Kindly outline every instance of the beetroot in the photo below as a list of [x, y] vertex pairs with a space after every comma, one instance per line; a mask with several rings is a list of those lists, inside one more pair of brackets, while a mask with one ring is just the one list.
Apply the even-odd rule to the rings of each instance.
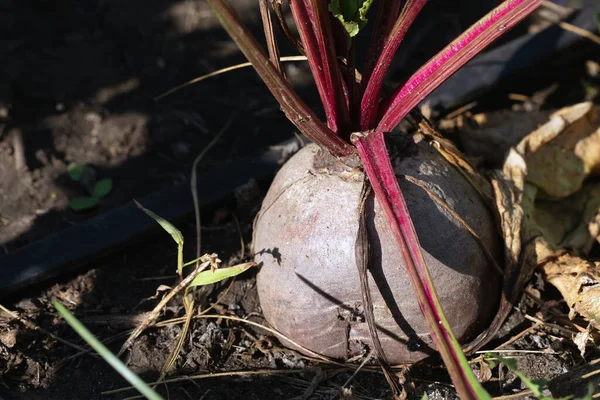
[[[361, 292], [354, 251], [359, 219], [357, 210], [364, 172], [357, 168], [350, 168], [312, 144], [302, 149], [285, 164], [277, 175], [265, 199], [255, 224], [254, 243], [257, 262], [261, 264], [257, 285], [264, 316], [271, 325], [291, 339], [313, 351], [334, 358], [347, 359], [372, 349], [368, 328], [363, 315]], [[439, 198], [443, 200], [472, 227], [488, 250], [494, 255], [499, 244], [492, 215], [469, 182], [451, 165], [425, 142], [400, 150], [392, 160], [428, 266], [443, 309], [456, 336], [462, 343], [477, 334], [487, 326], [496, 310], [502, 278], [493, 268], [479, 244], [457, 219], [437, 202], [420, 186], [401, 177], [409, 176], [417, 179]], [[378, 202], [371, 196], [366, 206], [371, 252], [369, 279], [380, 340], [390, 363], [414, 362], [432, 353], [432, 342], [414, 294], [403, 260]]]
[[[410, 361], [423, 357], [434, 343], [461, 399], [491, 399], [476, 378], [459, 344], [484, 327], [494, 307], [500, 283], [475, 240], [457, 220], [465, 220], [479, 232], [484, 248], [496, 248], [492, 220], [477, 194], [461, 176], [424, 146], [411, 158], [396, 164], [400, 172], [418, 178], [418, 188], [405, 184], [401, 190], [384, 138], [437, 87], [473, 57], [540, 6], [542, 0], [505, 0], [435, 55], [386, 96], [382, 91], [385, 75], [402, 40], [427, 0], [387, 0], [375, 3], [369, 0], [314, 0], [288, 1], [299, 37], [290, 31], [282, 9], [282, 0], [270, 3], [286, 38], [308, 61], [326, 115], [323, 121], [297, 95], [283, 73], [267, 0], [260, 0], [268, 56], [225, 0], [207, 0], [222, 24], [274, 96], [289, 120], [304, 134], [336, 159], [315, 154], [315, 148], [304, 150], [281, 171], [268, 195], [256, 223], [255, 242], [257, 261], [264, 263], [257, 283], [265, 315], [272, 324], [300, 344], [327, 355], [344, 358], [369, 351], [369, 336], [378, 342], [377, 323], [386, 349], [372, 345], [395, 398], [403, 395], [399, 382], [391, 373], [388, 362]], [[373, 286], [368, 293], [364, 249], [366, 223], [358, 222], [357, 207], [364, 176], [339, 164], [350, 159], [363, 169], [377, 201], [367, 211], [371, 226]], [[369, 8], [376, 3], [377, 10], [364, 66], [357, 65], [357, 35], [370, 19]], [[361, 239], [356, 246], [361, 290], [356, 277], [354, 247], [358, 227]], [[474, 346], [482, 347], [493, 334], [497, 321]], [[462, 217], [431, 201], [439, 196]], [[368, 299], [371, 291], [376, 298], [375, 312], [371, 300], [362, 312], [361, 298]], [[434, 129], [423, 120], [419, 128]], [[425, 319], [424, 325], [418, 318], [419, 311]], [[432, 282], [437, 281], [439, 296]]]

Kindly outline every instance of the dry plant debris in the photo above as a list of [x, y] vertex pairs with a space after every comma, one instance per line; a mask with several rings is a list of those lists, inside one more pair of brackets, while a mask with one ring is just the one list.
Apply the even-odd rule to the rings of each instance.
[[597, 320], [600, 315], [600, 263], [586, 259], [594, 244], [600, 243], [600, 184], [593, 178], [600, 174], [600, 120], [597, 107], [588, 101], [562, 109], [552, 114], [547, 122], [521, 140], [519, 144], [510, 148], [502, 169], [494, 172], [492, 180], [501, 227], [507, 249], [507, 265], [520, 266], [519, 282], [525, 282], [536, 267], [541, 269], [544, 278], [560, 291], [571, 311], [569, 315], [572, 319], [577, 313], [590, 321]]
[[547, 120], [549, 115], [548, 111], [516, 112], [509, 110], [500, 110], [492, 113], [480, 113], [473, 115], [469, 113], [450, 119], [443, 120], [439, 128], [457, 128], [460, 141], [467, 154], [483, 159], [487, 162], [498, 166], [502, 165], [504, 153], [511, 147], [515, 145], [538, 126]]

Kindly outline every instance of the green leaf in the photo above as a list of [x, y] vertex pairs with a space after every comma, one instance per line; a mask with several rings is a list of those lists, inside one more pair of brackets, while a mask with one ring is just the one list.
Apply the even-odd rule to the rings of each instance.
[[591, 382], [589, 383], [588, 384], [588, 390], [586, 394], [584, 397], [572, 399], [575, 400], [593, 400], [595, 392], [594, 386]]
[[161, 225], [162, 228], [168, 233], [169, 233], [178, 246], [177, 259], [177, 270], [180, 276], [182, 276], [183, 262], [183, 250], [184, 238], [181, 232], [173, 225], [168, 221], [149, 210], [145, 208], [138, 202], [134, 199], [134, 203], [143, 211]]
[[90, 209], [95, 207], [98, 203], [98, 198], [94, 197], [76, 197], [70, 201], [70, 208], [75, 211], [80, 211]]
[[135, 200], [133, 200], [138, 207], [139, 208], [161, 225], [162, 228], [171, 235], [173, 239], [179, 246], [183, 245], [184, 241], [183, 236], [179, 230], [169, 222], [151, 211], [143, 207], [140, 203]]
[[164, 400], [161, 396], [155, 392], [140, 378], [134, 373], [102, 343], [75, 317], [57, 300], [51, 300], [58, 312], [65, 320], [76, 332], [83, 339], [114, 369], [143, 395], [148, 399], [153, 400]]
[[74, 181], [80, 181], [84, 175], [95, 174], [92, 168], [85, 164], [72, 163], [68, 165], [67, 170], [70, 178]]
[[[523, 384], [524, 384], [532, 391], [533, 395], [541, 400], [552, 400], [552, 398], [543, 395], [543, 391], [549, 381], [543, 379], [535, 380], [530, 379], [526, 377], [524, 373], [518, 370], [517, 365], [517, 359], [504, 358], [500, 356], [490, 353], [486, 353], [484, 357], [488, 362], [491, 368], [493, 368], [497, 365], [496, 360], [501, 363], [505, 365], [509, 370], [519, 377]], [[492, 358], [494, 359], [487, 359]]]
[[517, 367], [517, 361], [514, 359], [504, 358], [492, 353], [484, 353], [484, 360], [488, 363], [491, 368], [495, 368], [498, 362], [506, 366], [512, 372], [519, 377], [520, 380], [531, 390], [535, 397], [541, 400], [592, 400], [592, 396], [594, 393], [594, 388], [592, 384], [588, 384], [588, 390], [587, 394], [580, 398], [575, 398], [572, 395], [559, 398], [549, 397], [542, 394], [544, 389], [547, 385], [548, 381], [543, 379], [537, 380], [532, 380], [526, 377]]
[[96, 183], [93, 188], [93, 196], [101, 198], [102, 197], [104, 197], [110, 193], [112, 189], [113, 184], [112, 179], [108, 178], [104, 178]]
[[220, 268], [213, 271], [209, 270], [201, 272], [195, 277], [188, 287], [193, 287], [197, 286], [206, 285], [218, 282], [228, 278], [236, 276], [242, 273], [252, 267], [256, 265], [253, 261], [248, 263], [240, 264], [232, 267], [226, 268]]
[[83, 173], [83, 169], [85, 168], [85, 165], [81, 164], [72, 163], [68, 165], [67, 170], [70, 177], [73, 181], [79, 181]]
[[184, 267], [192, 266], [190, 265], [195, 265], [198, 261], [202, 259], [202, 257], [199, 257], [187, 262], [186, 262], [182, 265], [182, 269]]
[[350, 37], [356, 36], [362, 28], [366, 25], [367, 21], [366, 15], [373, 1], [374, 0], [331, 0], [329, 6], [329, 10], [343, 25]]

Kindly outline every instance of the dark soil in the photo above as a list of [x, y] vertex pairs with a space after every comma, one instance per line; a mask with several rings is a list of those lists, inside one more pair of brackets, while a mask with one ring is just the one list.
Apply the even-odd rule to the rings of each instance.
[[[90, 215], [186, 179], [193, 160], [227, 120], [237, 111], [228, 135], [204, 161], [200, 168], [207, 168], [292, 136], [292, 129], [254, 73], [248, 69], [207, 81], [200, 88], [188, 89], [161, 102], [154, 102], [154, 97], [189, 79], [242, 61], [241, 56], [219, 27], [206, 3], [194, 1], [165, 1], [135, 2], [93, 1], [84, 3], [66, 1], [3, 1], [0, 50], [3, 61], [0, 85], [0, 172], [2, 179], [0, 194], [0, 241], [7, 252], [69, 226]], [[113, 178], [114, 188], [97, 209], [87, 213], [69, 212], [69, 199], [88, 194], [67, 177], [66, 168], [69, 163], [91, 164], [99, 178]], [[252, 1], [237, 1], [236, 5], [252, 26], [258, 22], [256, 12], [249, 12]]]
[[[236, 111], [229, 133], [201, 163], [201, 170], [250, 154], [293, 135], [294, 130], [252, 70], [239, 70], [186, 89], [162, 101], [154, 102], [153, 97], [191, 78], [244, 60], [217, 24], [204, 2], [188, 0], [152, 0], [142, 1], [0, 0], [0, 236], [1, 252], [8, 253], [101, 212], [157, 190], [188, 179], [191, 162]], [[266, 371], [264, 375], [215, 377], [160, 385], [158, 390], [169, 399], [195, 399], [386, 398], [391, 396], [384, 378], [377, 372], [363, 371], [350, 380], [354, 367], [345, 369], [319, 364], [280, 347], [275, 337], [244, 324], [223, 319], [196, 319], [170, 377], [233, 371]], [[153, 297], [160, 285], [176, 286], [176, 245], [163, 233], [112, 257], [91, 263], [87, 269], [8, 298], [3, 305], [45, 330], [80, 346], [85, 344], [56, 313], [50, 302], [54, 297], [63, 303], [114, 351], [118, 351], [128, 331], [139, 323], [138, 315], [153, 308], [158, 300]], [[98, 399], [101, 392], [126, 386], [125, 381], [99, 358], [82, 353], [0, 311], [0, 399]], [[217, 254], [229, 266], [249, 258], [252, 220], [266, 187], [259, 187], [243, 205], [232, 199], [203, 210], [203, 251]], [[400, 80], [489, 8], [483, 1], [472, 7], [473, 15], [456, 12], [467, 0], [431, 5], [406, 41], [413, 55], [397, 62], [392, 77]], [[530, 377], [554, 378], [582, 361], [572, 342], [551, 328], [537, 329], [514, 342], [509, 349], [533, 351], [519, 358], [519, 368]], [[135, 344], [126, 358], [130, 367], [148, 381], [155, 380], [180, 330], [180, 325], [150, 328]], [[86, 194], [84, 188], [68, 179], [67, 167], [71, 162], [92, 165], [98, 177], [112, 177], [115, 188], [94, 211], [75, 213], [68, 208], [70, 199]], [[406, 377], [410, 398], [420, 398], [426, 392], [430, 399], [457, 398], [438, 359], [412, 368]], [[254, 284], [253, 269], [239, 278], [212, 312], [262, 322]], [[541, 315], [545, 309], [525, 298], [490, 348], [507, 340], [533, 324], [522, 315]], [[515, 375], [497, 368], [485, 380], [486, 389], [495, 395], [511, 394], [524, 388]], [[317, 103], [308, 72], [303, 64], [289, 64], [286, 70], [306, 100]], [[254, 0], [234, 0], [252, 30], [260, 33], [259, 17]], [[198, 291], [197, 299], [202, 308], [215, 303], [226, 288], [226, 284]], [[192, 220], [179, 222], [188, 244], [194, 242], [195, 228]], [[169, 304], [161, 320], [181, 315], [181, 302], [178, 298]], [[557, 298], [555, 291], [535, 285], [547, 299]], [[586, 87], [597, 88], [598, 84], [583, 71]], [[191, 244], [185, 248], [186, 260], [194, 258], [196, 250]], [[123, 398], [137, 394], [130, 391], [101, 398]], [[473, 364], [478, 373], [486, 374], [484, 366]], [[242, 258], [240, 232], [246, 244]], [[240, 219], [239, 233], [233, 215]]]
[[[0, 55], [2, 60], [0, 86], [0, 241], [5, 253], [76, 223], [89, 216], [185, 179], [195, 157], [229, 119], [234, 118], [228, 134], [202, 162], [201, 170], [256, 151], [292, 136], [294, 129], [252, 69], [238, 70], [203, 82], [156, 103], [153, 98], [186, 81], [218, 69], [246, 61], [219, 25], [206, 3], [199, 0], [161, 0], [120, 2], [111, 0], [95, 0], [82, 3], [70, 0], [16, 2], [0, 0]], [[406, 76], [491, 7], [482, 2], [472, 6], [469, 13], [457, 13], [453, 7], [469, 1], [455, 0], [453, 4], [427, 8], [406, 40], [411, 55], [395, 63], [393, 77]], [[114, 189], [93, 212], [75, 213], [68, 209], [70, 199], [87, 194], [84, 188], [69, 179], [65, 170], [70, 163], [91, 164], [99, 178], [113, 178]], [[305, 63], [286, 64], [288, 77], [308, 102], [314, 105], [317, 101]], [[261, 34], [260, 16], [253, 0], [235, 0], [234, 4], [252, 31]], [[442, 34], [432, 31], [433, 26], [445, 28]], [[282, 54], [296, 54], [284, 45]]]

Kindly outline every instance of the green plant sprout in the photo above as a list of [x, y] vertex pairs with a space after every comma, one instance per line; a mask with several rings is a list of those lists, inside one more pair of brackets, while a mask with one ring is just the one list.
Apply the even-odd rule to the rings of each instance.
[[[179, 274], [181, 282], [177, 287], [170, 292], [170, 296], [174, 295], [180, 288], [184, 287], [183, 303], [185, 308], [185, 313], [186, 317], [185, 324], [179, 335], [176, 345], [172, 348], [167, 360], [164, 364], [157, 382], [161, 382], [174, 365], [183, 345], [186, 336], [190, 326], [195, 307], [195, 303], [193, 296], [189, 296], [191, 290], [198, 286], [211, 284], [221, 281], [230, 277], [234, 277], [245, 271], [256, 264], [252, 262], [239, 265], [227, 268], [218, 268], [221, 261], [216, 254], [202, 256], [199, 260], [195, 260], [196, 267], [187, 277], [183, 278], [183, 269], [184, 265], [183, 258], [183, 250], [184, 238], [181, 232], [173, 225], [168, 221], [142, 206], [141, 204], [134, 200], [135, 204], [143, 211], [152, 218], [168, 233], [169, 233], [178, 246], [177, 265], [177, 273]], [[119, 354], [121, 354], [145, 328], [149, 322], [146, 322], [138, 327], [130, 336], [122, 348]], [[162, 307], [160, 304], [152, 312], [153, 316], [145, 321], [153, 321]], [[203, 270], [210, 266], [210, 270], [205, 271]], [[162, 304], [167, 297], [160, 303]]]
[[138, 376], [133, 372], [100, 341], [73, 315], [57, 300], [53, 300], [52, 302], [57, 311], [82, 339], [83, 339], [114, 369], [143, 395], [150, 400], [163, 400], [163, 397], [154, 391]]
[[[244, 263], [232, 267], [224, 268], [211, 268], [210, 270], [198, 272], [195, 277], [186, 288], [186, 299], [189, 289], [194, 287], [216, 283], [231, 277], [237, 276], [252, 267], [255, 263]], [[138, 202], [134, 200], [135, 204], [143, 211], [157, 222], [165, 231], [171, 235], [178, 247], [177, 262], [177, 273], [183, 278], [183, 267], [196, 263], [202, 258], [193, 260], [186, 263], [183, 262], [183, 250], [184, 238], [181, 232], [173, 224], [149, 210], [145, 208]], [[217, 259], [217, 263], [221, 261]]]
[[344, 6], [346, 7], [341, 7], [340, 3], [332, 1], [328, 7], [329, 11], [342, 23], [349, 36], [351, 38], [356, 36], [359, 32], [367, 23], [366, 15], [373, 1], [374, 0], [366, 0], [368, 1], [356, 2], [347, 2]]
[[[194, 263], [203, 262], [180, 283], [188, 281], [185, 286], [184, 303], [188, 317], [191, 317], [195, 302], [188, 297], [189, 290], [199, 286], [213, 284], [238, 275], [256, 264], [252, 262], [225, 268], [216, 268], [220, 262], [216, 255], [204, 256], [197, 260], [193, 260], [184, 264], [183, 259], [183, 248], [184, 238], [181, 232], [171, 223], [142, 206], [134, 200], [135, 204], [143, 211], [157, 222], [165, 231], [169, 233], [178, 246], [177, 267], [178, 274], [182, 276], [183, 267]], [[53, 300], [53, 304], [59, 313], [75, 331], [81, 337], [112, 367], [141, 393], [146, 398], [152, 400], [162, 400], [163, 398], [134, 373], [115, 355], [105, 346], [57, 300]], [[183, 343], [185, 335], [181, 335], [178, 345], [171, 351], [170, 360], [163, 369], [159, 381], [161, 381], [174, 362]], [[70, 172], [71, 178], [76, 181], [80, 180], [84, 174], [89, 174], [89, 170], [86, 170], [87, 166], [76, 166]], [[133, 332], [137, 335], [130, 336], [127, 343], [131, 342], [155, 319], [151, 317]], [[177, 291], [177, 287], [166, 297], [171, 298]], [[212, 266], [209, 270], [201, 271], [208, 266]], [[187, 328], [192, 318], [188, 318]], [[152, 313], [157, 314], [156, 308]]]
[[178, 246], [177, 269], [178, 274], [182, 277], [183, 261], [183, 250], [184, 238], [181, 232], [173, 225], [166, 220], [149, 210], [145, 208], [138, 202], [134, 199], [135, 205], [152, 218], [168, 233], [169, 233], [177, 245]]
[[95, 170], [88, 165], [84, 164], [71, 163], [68, 167], [68, 174], [71, 180], [78, 183], [85, 188], [89, 195], [90, 196], [82, 196], [73, 198], [70, 202], [70, 208], [74, 211], [78, 211], [87, 210], [95, 207], [99, 204], [100, 200], [108, 195], [112, 191], [113, 183], [112, 179], [108, 178], [97, 180]]
[[569, 396], [558, 398], [550, 397], [543, 394], [548, 384], [548, 380], [544, 379], [530, 379], [522, 372], [517, 369], [517, 359], [506, 358], [490, 353], [485, 353], [484, 358], [492, 369], [499, 363], [504, 365], [519, 378], [526, 387], [531, 391], [534, 396], [540, 400], [592, 400], [594, 392], [593, 385], [589, 384], [587, 393], [584, 397], [576, 398], [573, 396]]

